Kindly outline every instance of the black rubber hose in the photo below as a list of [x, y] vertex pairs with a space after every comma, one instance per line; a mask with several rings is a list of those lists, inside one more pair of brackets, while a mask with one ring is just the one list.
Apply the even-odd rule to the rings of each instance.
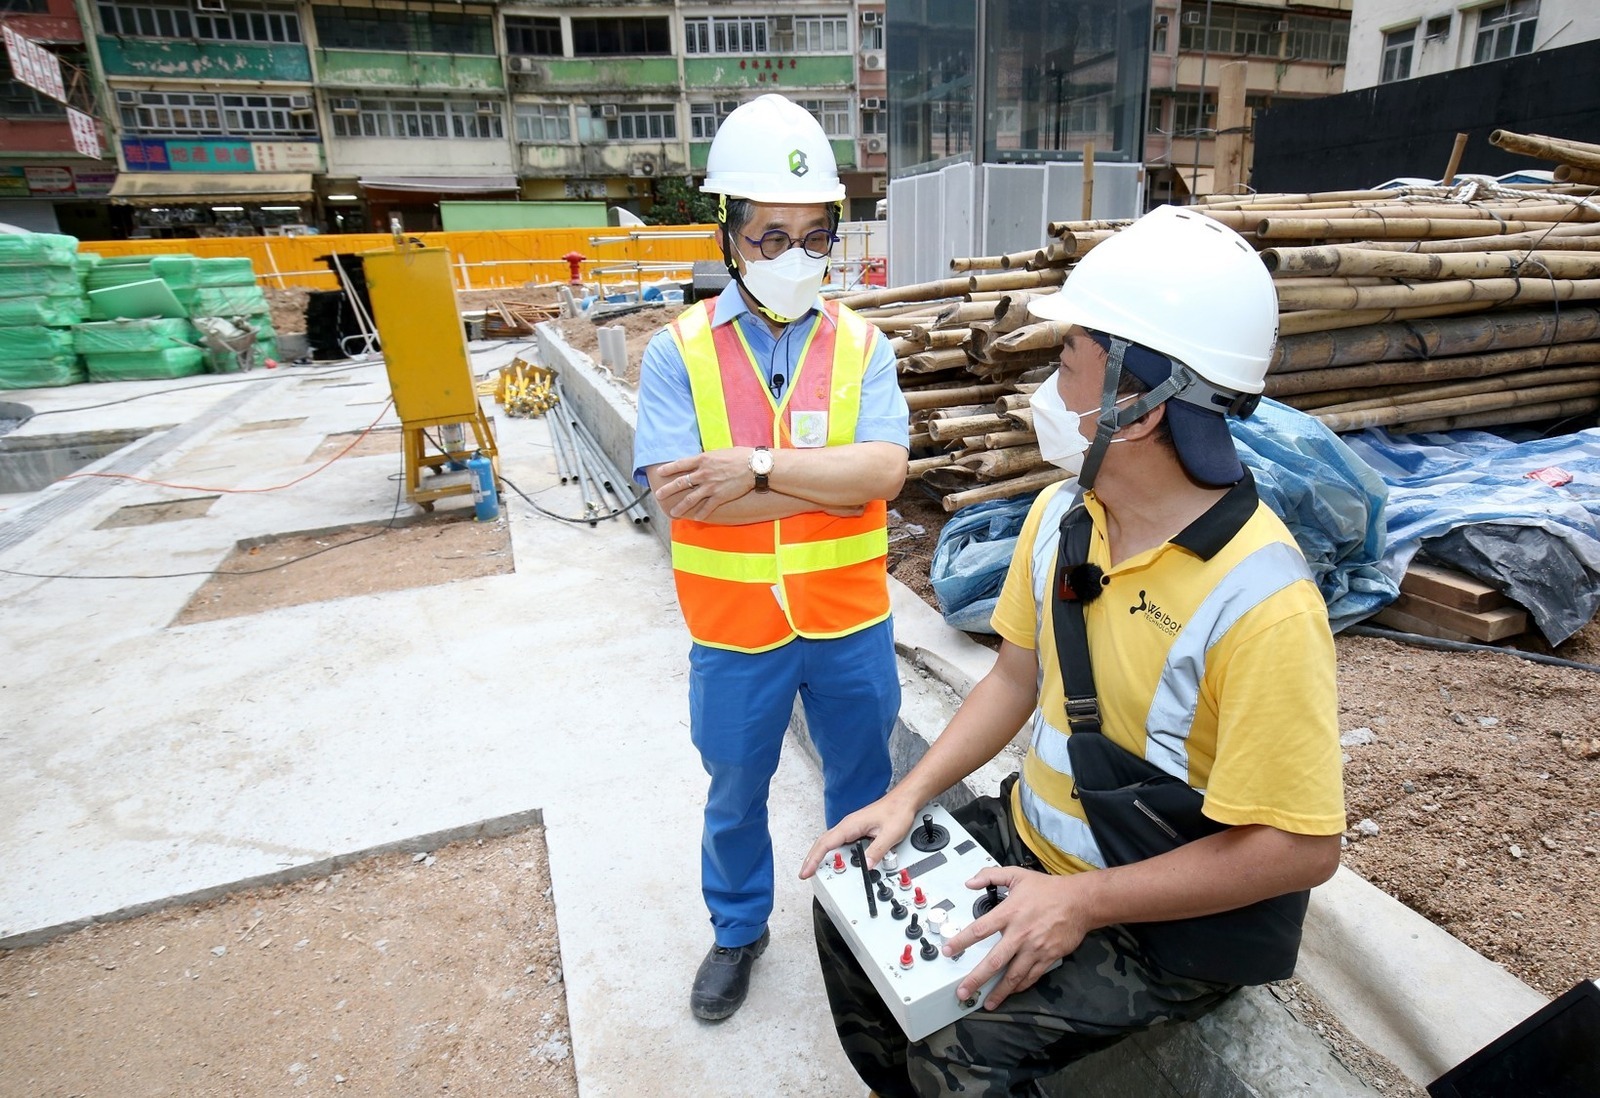
[[1365, 636], [1432, 649], [1455, 652], [1481, 652], [1512, 656], [1540, 664], [1574, 669], [1600, 674], [1600, 666], [1506, 647], [1448, 640], [1411, 633], [1366, 625], [1352, 625], [1341, 631], [1343, 635]]

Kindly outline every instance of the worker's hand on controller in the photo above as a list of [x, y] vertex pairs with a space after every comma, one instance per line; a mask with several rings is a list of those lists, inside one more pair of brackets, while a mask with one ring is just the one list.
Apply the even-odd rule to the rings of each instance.
[[674, 518], [704, 521], [719, 507], [743, 496], [753, 489], [754, 482], [749, 463], [752, 449], [748, 447], [733, 447], [709, 451], [663, 464], [657, 468], [662, 482], [656, 493], [658, 502]]
[[1030, 988], [1052, 965], [1075, 950], [1092, 928], [1074, 876], [1055, 876], [1010, 865], [984, 869], [965, 884], [978, 892], [993, 884], [1008, 890], [1004, 900], [944, 943], [943, 954], [951, 956], [999, 931], [1001, 938], [957, 987], [957, 999], [965, 1000], [974, 994], [1003, 967], [1007, 973], [984, 1000], [985, 1009], [996, 1010], [1009, 994]]
[[801, 879], [811, 878], [821, 862], [831, 851], [845, 847], [859, 839], [871, 838], [871, 843], [864, 848], [868, 868], [875, 868], [886, 854], [909, 834], [921, 805], [903, 805], [892, 793], [845, 817], [817, 839], [804, 858], [799, 874]]

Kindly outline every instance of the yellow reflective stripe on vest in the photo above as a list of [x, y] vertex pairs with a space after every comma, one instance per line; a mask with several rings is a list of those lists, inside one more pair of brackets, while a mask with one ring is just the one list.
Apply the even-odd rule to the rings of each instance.
[[779, 578], [777, 558], [770, 554], [746, 554], [706, 548], [674, 541], [671, 547], [673, 568], [678, 571], [734, 582], [776, 584]]
[[692, 380], [691, 391], [702, 442], [702, 449], [706, 451], [730, 448], [733, 444], [721, 376], [712, 342], [710, 310], [715, 300], [697, 303], [678, 318], [671, 327], [674, 340]]
[[797, 574], [824, 570], [862, 563], [887, 555], [887, 528], [880, 528], [850, 536], [827, 541], [780, 545], [778, 552], [782, 573]]
[[833, 306], [836, 328], [827, 446], [851, 444], [855, 441], [860, 405], [860, 398], [871, 339], [876, 329], [852, 311], [841, 306]]

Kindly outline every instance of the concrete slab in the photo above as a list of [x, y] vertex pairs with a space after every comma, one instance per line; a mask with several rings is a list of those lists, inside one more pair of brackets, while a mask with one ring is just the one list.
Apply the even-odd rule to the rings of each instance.
[[[399, 455], [348, 458], [293, 486], [325, 435], [393, 422], [383, 370], [370, 366], [312, 373], [297, 368], [29, 421], [24, 431], [186, 424], [143, 440], [143, 456], [112, 455], [145, 479], [215, 488], [275, 490], [223, 494], [202, 518], [177, 523], [96, 529], [118, 507], [190, 494], [133, 480], [76, 480], [8, 498], [0, 520], [0, 568], [39, 576], [172, 576], [165, 579], [0, 577], [0, 692], [6, 716], [0, 735], [0, 862], [0, 939], [19, 942], [44, 929], [482, 820], [540, 809], [546, 822], [580, 1086], [584, 1095], [702, 1093], [859, 1093], [830, 1028], [809, 935], [809, 889], [781, 870], [773, 946], [758, 965], [752, 1001], [727, 1025], [702, 1026], [687, 1014], [687, 986], [712, 939], [698, 892], [699, 811], [705, 780], [687, 737], [686, 637], [659, 542], [630, 524], [566, 525], [507, 502], [516, 572], [443, 586], [344, 599], [183, 627], [168, 624], [212, 568], [243, 538], [388, 518], [395, 508]], [[794, 866], [821, 822], [819, 780], [800, 752], [790, 751], [774, 791], [780, 867]], [[497, 425], [505, 475], [553, 510], [577, 506], [558, 489], [544, 422], [502, 419]], [[100, 402], [111, 385], [9, 395], [32, 406], [67, 409]], [[154, 393], [162, 383], [124, 384], [118, 395]]]

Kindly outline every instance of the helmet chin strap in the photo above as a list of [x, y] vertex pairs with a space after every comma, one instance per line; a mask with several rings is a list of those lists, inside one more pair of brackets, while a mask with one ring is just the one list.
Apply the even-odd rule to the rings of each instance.
[[[730, 245], [730, 234], [727, 228], [727, 194], [720, 194], [718, 205], [718, 225], [722, 229], [721, 240], [724, 263], [732, 279], [756, 306], [757, 311], [763, 316], [777, 324], [786, 325], [799, 318], [781, 316], [766, 306], [745, 283]], [[833, 227], [837, 228], [845, 204], [841, 201], [833, 204]]]
[[1125, 408], [1118, 408], [1116, 398], [1123, 370], [1123, 358], [1129, 346], [1128, 341], [1114, 335], [1109, 337], [1110, 346], [1095, 437], [1086, 452], [1078, 479], [1081, 487], [1087, 490], [1093, 487], [1098, 471], [1115, 433], [1137, 420], [1170, 398], [1180, 393], [1193, 383], [1193, 376], [1186, 366], [1177, 366], [1170, 377]]

